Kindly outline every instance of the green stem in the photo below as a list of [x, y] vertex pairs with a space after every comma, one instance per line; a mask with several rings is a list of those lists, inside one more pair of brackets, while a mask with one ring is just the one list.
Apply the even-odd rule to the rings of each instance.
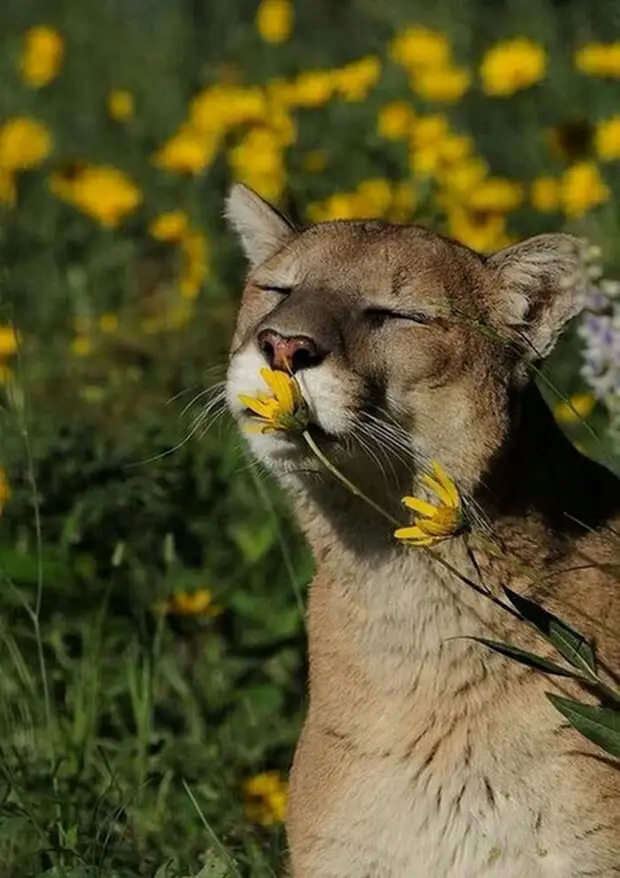
[[381, 507], [365, 494], [352, 482], [339, 471], [323, 453], [307, 430], [303, 430], [302, 437], [316, 457], [331, 474], [346, 487], [349, 492], [361, 499], [375, 511], [380, 515], [398, 528], [403, 524]]

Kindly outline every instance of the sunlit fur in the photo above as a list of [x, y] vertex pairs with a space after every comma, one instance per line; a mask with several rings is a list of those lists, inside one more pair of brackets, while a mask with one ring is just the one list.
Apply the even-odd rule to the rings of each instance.
[[[259, 369], [266, 364], [256, 339], [261, 329], [311, 337], [326, 353], [323, 360], [297, 376], [313, 414], [315, 437], [322, 450], [377, 503], [406, 523], [400, 497], [421, 492], [418, 476], [434, 457], [458, 483], [477, 529], [502, 543], [506, 556], [468, 550], [462, 536], [439, 546], [440, 557], [480, 586], [476, 592], [423, 552], [396, 544], [391, 526], [325, 472], [298, 436], [248, 436], [251, 452], [279, 478], [312, 549], [317, 571], [309, 593], [310, 705], [293, 766], [287, 827], [293, 878], [610, 878], [620, 872], [620, 771], [567, 724], [543, 694], [549, 690], [591, 699], [589, 694], [565, 678], [552, 678], [484, 650], [471, 636], [507, 641], [549, 656], [547, 644], [479, 592], [501, 593], [502, 584], [530, 594], [596, 640], [603, 667], [619, 669], [620, 591], [616, 573], [603, 569], [618, 553], [620, 490], [612, 474], [580, 455], [561, 435], [530, 377], [533, 364], [548, 352], [575, 311], [580, 287], [579, 242], [566, 235], [541, 236], [485, 258], [424, 229], [373, 222], [325, 223], [300, 232], [245, 187], [234, 187], [227, 211], [251, 263], [233, 342], [227, 384], [227, 401], [242, 430], [249, 422], [236, 394], [260, 391]], [[377, 308], [397, 313], [377, 318]]]

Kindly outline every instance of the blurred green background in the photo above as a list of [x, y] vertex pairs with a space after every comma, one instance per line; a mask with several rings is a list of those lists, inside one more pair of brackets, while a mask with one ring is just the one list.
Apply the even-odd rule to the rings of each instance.
[[[223, 199], [231, 179], [243, 179], [298, 220], [379, 215], [398, 221], [420, 220], [485, 252], [541, 230], [574, 229], [601, 247], [606, 277], [620, 271], [618, 247], [620, 43], [608, 43], [620, 24], [620, 5], [602, 0], [439, 0], [435, 5], [365, 0], [228, 0], [4, 0], [0, 12], [0, 584], [0, 870], [3, 877], [56, 876], [121, 878], [282, 874], [287, 773], [305, 702], [303, 595], [313, 567], [276, 488], [250, 461], [222, 406], [221, 384], [245, 267], [237, 243], [222, 222]], [[569, 434], [589, 452], [610, 462], [614, 455], [615, 386], [580, 378], [582, 335], [573, 330], [555, 355], [542, 386]], [[618, 315], [611, 297], [602, 310]]]

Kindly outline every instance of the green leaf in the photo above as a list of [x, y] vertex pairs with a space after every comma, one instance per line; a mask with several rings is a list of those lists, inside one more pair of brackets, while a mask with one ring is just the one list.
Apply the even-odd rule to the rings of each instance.
[[556, 708], [562, 713], [575, 729], [613, 756], [620, 757], [620, 710], [590, 705], [547, 692], [546, 696]]
[[472, 637], [471, 639], [486, 646], [492, 650], [504, 656], [515, 660], [521, 663], [545, 673], [574, 678], [575, 674], [570, 670], [542, 657], [519, 648], [512, 645], [478, 637]]
[[547, 640], [552, 643], [561, 655], [571, 664], [575, 667], [590, 674], [596, 674], [597, 670], [595, 654], [591, 645], [584, 635], [572, 628], [568, 624], [533, 601], [513, 591], [505, 586], [504, 591], [513, 605], [524, 618], [536, 627]]

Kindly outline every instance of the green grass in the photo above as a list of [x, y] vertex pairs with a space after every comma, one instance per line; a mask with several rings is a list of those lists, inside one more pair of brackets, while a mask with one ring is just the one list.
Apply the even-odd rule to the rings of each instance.
[[[188, 180], [155, 171], [150, 153], [179, 125], [194, 91], [232, 67], [245, 85], [323, 65], [332, 67], [384, 48], [392, 33], [411, 20], [410, 3], [297, 3], [297, 23], [292, 40], [276, 48], [262, 44], [252, 27], [256, 3], [73, 2], [65, 0], [12, 1], [0, 10], [0, 115], [33, 114], [51, 126], [57, 148], [43, 168], [20, 179], [19, 208], [7, 212], [0, 227], [0, 323], [15, 322], [21, 333], [20, 353], [12, 361], [17, 383], [5, 386], [0, 414], [1, 460], [12, 490], [0, 520], [0, 860], [3, 878], [91, 878], [274, 876], [284, 871], [283, 827], [257, 827], [244, 816], [243, 781], [263, 770], [287, 772], [306, 703], [303, 601], [313, 564], [277, 490], [251, 462], [226, 416], [210, 427], [196, 419], [208, 398], [198, 395], [223, 377], [244, 268], [237, 244], [224, 226], [221, 209], [230, 173], [221, 154], [204, 175]], [[470, 64], [493, 38], [523, 31], [548, 43], [552, 57], [550, 82], [509, 102], [491, 102], [477, 91], [449, 112], [456, 127], [472, 132], [495, 172], [525, 181], [564, 167], [545, 152], [543, 129], [573, 116], [615, 113], [614, 82], [586, 83], [572, 72], [566, 45], [606, 37], [615, 17], [611, 3], [539, 5], [533, 22], [529, 3], [505, 3], [499, 15], [482, 0], [444, 0], [418, 19], [448, 32], [462, 63]], [[298, 142], [287, 153], [287, 185], [281, 205], [299, 219], [309, 202], [352, 189], [366, 177], [407, 178], [405, 146], [381, 141], [375, 132], [378, 107], [407, 93], [403, 72], [388, 65], [376, 91], [360, 104], [338, 104], [299, 114]], [[133, 176], [145, 195], [139, 210], [118, 230], [105, 230], [51, 196], [46, 183], [51, 170], [82, 159], [115, 164]], [[145, 228], [156, 212], [181, 205], [209, 241], [211, 268], [187, 325], [159, 332], [144, 332], [144, 321], [177, 299], [168, 282], [177, 270], [175, 253], [150, 239]], [[39, 93], [20, 84], [15, 65], [24, 28], [37, 23], [54, 23], [68, 40], [67, 60], [58, 81]], [[610, 272], [619, 269], [617, 208], [613, 200], [572, 226], [602, 243]], [[216, 617], [162, 617], [155, 609], [173, 593], [209, 588], [224, 611]], [[555, 355], [550, 375], [563, 394], [580, 389], [578, 341], [571, 335]], [[105, 95], [120, 86], [135, 93], [138, 112], [127, 129], [105, 117]], [[522, 210], [511, 219], [514, 234], [524, 235], [565, 225], [562, 218]], [[573, 434], [600, 458], [612, 453], [602, 405], [591, 420], [604, 443], [599, 446], [579, 424]], [[93, 349], [87, 357], [72, 354], [75, 320], [93, 319]], [[328, 170], [319, 174], [303, 170], [308, 151], [327, 150]], [[98, 331], [97, 318], [111, 312], [119, 316], [118, 332]], [[440, 225], [437, 208], [425, 195], [419, 216]], [[610, 185], [618, 187], [617, 167], [606, 168]]]

